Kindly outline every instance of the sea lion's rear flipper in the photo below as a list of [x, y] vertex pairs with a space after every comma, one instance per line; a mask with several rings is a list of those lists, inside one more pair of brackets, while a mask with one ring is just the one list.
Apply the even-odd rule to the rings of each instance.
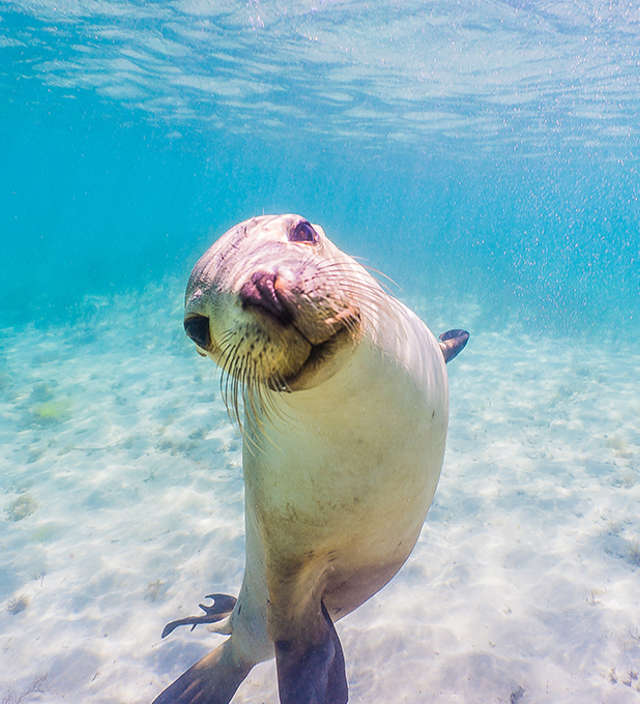
[[448, 362], [458, 355], [466, 345], [469, 338], [469, 334], [467, 331], [460, 329], [452, 329], [441, 334], [438, 339], [445, 361]]
[[325, 606], [321, 603], [323, 620], [320, 625], [292, 640], [276, 640], [275, 649], [280, 700], [281, 704], [347, 704], [348, 693], [343, 652], [337, 633]]
[[[176, 628], [183, 625], [191, 625], [191, 631], [199, 624], [209, 624], [218, 622], [230, 616], [236, 604], [236, 598], [230, 595], [220, 594], [208, 594], [204, 599], [212, 599], [214, 603], [210, 606], [203, 604], [198, 605], [205, 612], [205, 616], [200, 616], [188, 617], [172, 621], [166, 624], [160, 637], [164, 638], [168, 635]], [[217, 632], [228, 633], [228, 631], [216, 628]]]
[[232, 637], [204, 657], [185, 672], [156, 698], [152, 704], [228, 704], [239, 686], [254, 665], [237, 661], [233, 656], [232, 645]]

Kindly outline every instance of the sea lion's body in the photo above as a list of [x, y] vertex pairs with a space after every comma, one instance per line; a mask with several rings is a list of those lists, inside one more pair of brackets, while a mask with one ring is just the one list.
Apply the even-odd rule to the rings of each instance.
[[[346, 615], [383, 586], [405, 561], [418, 536], [438, 481], [444, 449], [447, 420], [447, 384], [443, 358], [437, 343], [426, 330], [416, 327], [405, 349], [433, 349], [433, 354], [420, 355], [420, 359], [401, 359], [402, 349], [386, 350], [362, 341], [347, 364], [319, 387], [281, 396], [282, 415], [275, 415], [263, 429], [269, 440], [256, 453], [248, 443], [243, 457], [247, 527], [247, 564], [266, 564], [267, 592], [272, 594], [297, 571], [292, 587], [296, 592], [296, 609], [303, 601], [321, 595], [332, 619]], [[260, 603], [266, 603], [266, 593], [258, 595]], [[424, 390], [435, 387], [438, 391], [427, 394]], [[248, 594], [255, 589], [249, 583]]]
[[[448, 397], [444, 347], [408, 308], [382, 291], [366, 271], [312, 228], [316, 240], [287, 240], [287, 235], [311, 237], [301, 217], [289, 216], [255, 218], [227, 233], [196, 265], [187, 292], [185, 327], [200, 349], [244, 383], [240, 393], [252, 388], [251, 375], [262, 376], [258, 390], [245, 399], [243, 466], [245, 486], [246, 563], [242, 588], [232, 613], [215, 629], [232, 636], [160, 695], [157, 703], [182, 702], [225, 704], [254, 663], [276, 656], [281, 701], [285, 704], [342, 704], [348, 700], [342, 651], [332, 622], [351, 612], [386, 584], [404, 563], [416, 541], [436, 489], [444, 453], [448, 414]], [[332, 269], [336, 288], [329, 313], [315, 298], [314, 277], [327, 277]], [[247, 252], [256, 254], [246, 270], [233, 263], [252, 259]], [[280, 359], [278, 369], [269, 365], [271, 357]], [[233, 360], [247, 354], [247, 364]], [[267, 362], [259, 355], [266, 349]]]

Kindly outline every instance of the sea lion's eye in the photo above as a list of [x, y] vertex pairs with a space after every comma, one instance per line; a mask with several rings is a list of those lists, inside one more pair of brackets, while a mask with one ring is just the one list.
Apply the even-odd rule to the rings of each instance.
[[311, 225], [306, 221], [301, 221], [296, 225], [294, 229], [289, 232], [289, 241], [298, 242], [307, 242], [314, 243], [318, 241], [318, 235]]

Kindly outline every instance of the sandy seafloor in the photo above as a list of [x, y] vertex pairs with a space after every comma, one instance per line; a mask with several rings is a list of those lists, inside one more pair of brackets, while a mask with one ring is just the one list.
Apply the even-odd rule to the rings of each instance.
[[[447, 456], [436, 498], [413, 556], [392, 583], [338, 626], [346, 657], [351, 702], [412, 704], [563, 703], [640, 703], [640, 353], [625, 336], [586, 340], [528, 332], [525, 327], [495, 319], [475, 301], [412, 301], [434, 332], [463, 325], [473, 332], [468, 348], [450, 366], [451, 414]], [[67, 325], [6, 327], [1, 330], [0, 516], [0, 704], [56, 703], [135, 704], [147, 702], [221, 638], [202, 629], [179, 629], [163, 641], [159, 636], [166, 621], [198, 613], [197, 603], [210, 591], [237, 593], [243, 570], [242, 480], [239, 438], [220, 400], [215, 365], [197, 356], [181, 329], [182, 282], [171, 279], [156, 287], [112, 298], [87, 298]], [[277, 701], [275, 670], [272, 662], [255, 668], [233, 699], [234, 703], [273, 704]]]

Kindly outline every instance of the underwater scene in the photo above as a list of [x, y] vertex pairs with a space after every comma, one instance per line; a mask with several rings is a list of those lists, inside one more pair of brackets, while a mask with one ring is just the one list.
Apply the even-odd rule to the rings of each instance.
[[[0, 14], [0, 704], [146, 704], [224, 640], [206, 624], [161, 635], [167, 622], [204, 614], [209, 593], [239, 594], [245, 568], [243, 436], [225, 400], [225, 377], [206, 355], [209, 339], [184, 335], [185, 289], [196, 260], [227, 230], [252, 217], [292, 212], [306, 221], [297, 237], [317, 238], [311, 223], [379, 280], [382, 300], [399, 299], [437, 335], [453, 329], [471, 333], [465, 349], [448, 363], [449, 423], [444, 461], [435, 496], [410, 556], [388, 585], [336, 623], [351, 704], [640, 704], [640, 6], [626, 0], [459, 0], [313, 0], [3, 0]], [[233, 704], [278, 704], [280, 664], [270, 659], [253, 667], [233, 697]], [[365, 512], [358, 529], [375, 535], [389, 518], [385, 509]], [[358, 385], [365, 427], [377, 374]], [[409, 411], [389, 404], [389, 428], [407, 428]], [[283, 305], [279, 285], [255, 280], [258, 292]], [[399, 442], [394, 429], [381, 429], [378, 438], [390, 446]], [[355, 315], [344, 326], [357, 345]], [[246, 457], [269, 452], [259, 443]]]

